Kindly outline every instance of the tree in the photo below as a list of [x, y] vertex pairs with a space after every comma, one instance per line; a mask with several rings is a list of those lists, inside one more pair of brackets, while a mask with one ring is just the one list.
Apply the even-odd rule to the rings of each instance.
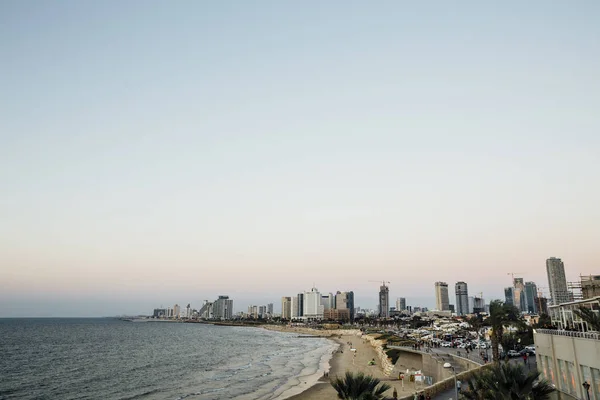
[[548, 314], [542, 313], [539, 317], [537, 323], [536, 323], [532, 326], [537, 329], [539, 328], [544, 329], [552, 329], [553, 327], [552, 323], [551, 318]]
[[499, 362], [499, 344], [501, 343], [504, 333], [504, 327], [512, 325], [519, 326], [523, 326], [524, 324], [521, 318], [520, 313], [516, 307], [498, 300], [493, 300], [490, 304], [490, 314], [486, 321], [488, 322], [492, 329], [491, 340], [493, 358], [495, 362]]
[[589, 329], [595, 331], [600, 331], [600, 316], [596, 313], [590, 309], [582, 306], [577, 310], [573, 310], [576, 315], [588, 324]]
[[484, 326], [483, 319], [479, 313], [478, 315], [470, 317], [465, 321], [470, 325], [471, 329], [470, 330], [475, 332], [477, 334], [477, 338], [479, 341], [480, 337], [480, 333], [483, 326]]
[[521, 399], [526, 400], [545, 400], [549, 399], [549, 395], [555, 390], [550, 383], [543, 379], [540, 379], [540, 372], [536, 370], [530, 371], [526, 371], [521, 364], [504, 363], [502, 364], [495, 364], [490, 368], [485, 368], [475, 373], [467, 382], [467, 388], [462, 392], [464, 397], [470, 400], [498, 400], [502, 399], [517, 400]]
[[337, 392], [339, 399], [354, 400], [376, 400], [385, 399], [384, 393], [391, 388], [388, 384], [382, 383], [380, 385], [380, 380], [369, 375], [367, 376], [361, 372], [354, 374], [348, 370], [343, 378], [337, 377], [332, 380], [331, 384]]

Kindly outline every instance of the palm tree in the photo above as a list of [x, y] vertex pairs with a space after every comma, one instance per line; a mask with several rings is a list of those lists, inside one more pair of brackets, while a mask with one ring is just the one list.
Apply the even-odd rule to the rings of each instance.
[[383, 383], [380, 384], [380, 380], [371, 376], [367, 376], [361, 372], [354, 374], [348, 370], [343, 378], [337, 377], [332, 380], [331, 384], [337, 392], [339, 399], [352, 400], [376, 400], [385, 399], [384, 393], [392, 387], [387, 384]]
[[521, 318], [520, 313], [516, 307], [498, 300], [493, 300], [490, 304], [490, 314], [486, 321], [492, 327], [491, 341], [493, 358], [495, 362], [499, 362], [499, 344], [501, 343], [504, 333], [504, 327], [506, 326], [515, 325], [520, 326], [524, 323]]
[[549, 395], [555, 390], [550, 383], [543, 379], [540, 379], [540, 372], [536, 370], [531, 371], [527, 371], [519, 364], [505, 363], [507, 364], [494, 364], [491, 368], [481, 370], [474, 374], [467, 382], [468, 389], [463, 391], [464, 397], [470, 400], [498, 400], [502, 399], [517, 400], [545, 400], [549, 399]]
[[600, 316], [590, 309], [582, 306], [577, 310], [573, 310], [576, 315], [580, 318], [587, 323], [590, 330], [600, 331]]

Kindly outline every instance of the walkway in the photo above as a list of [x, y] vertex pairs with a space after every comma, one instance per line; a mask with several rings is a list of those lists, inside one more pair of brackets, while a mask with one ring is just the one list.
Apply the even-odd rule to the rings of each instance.
[[[432, 400], [444, 400], [455, 399], [455, 392], [454, 388], [452, 388], [439, 394], [432, 398]], [[530, 370], [537, 369], [536, 358], [532, 356], [528, 361], [528, 366]], [[516, 364], [523, 363], [522, 358], [512, 358], [509, 362]], [[468, 386], [465, 381], [461, 381], [462, 385], [461, 389], [465, 390]]]

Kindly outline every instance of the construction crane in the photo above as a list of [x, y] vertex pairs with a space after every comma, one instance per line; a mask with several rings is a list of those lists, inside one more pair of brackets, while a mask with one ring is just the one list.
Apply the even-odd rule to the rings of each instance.
[[369, 282], [373, 282], [382, 283], [382, 286], [386, 286], [386, 283], [389, 284], [392, 282], [386, 281], [382, 280], [384, 281], [369, 280]]
[[507, 274], [507, 275], [511, 275], [512, 279], [512, 283], [514, 284], [514, 276], [519, 274], [523, 274], [520, 272], [510, 272], [508, 273]]

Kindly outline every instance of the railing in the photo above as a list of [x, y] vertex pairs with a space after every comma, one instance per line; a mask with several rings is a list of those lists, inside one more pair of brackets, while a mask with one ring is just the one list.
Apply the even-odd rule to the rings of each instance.
[[587, 332], [569, 331], [563, 330], [541, 329], [536, 329], [535, 332], [537, 333], [553, 335], [559, 336], [563, 336], [581, 338], [596, 340], [600, 340], [600, 333], [591, 332]]

